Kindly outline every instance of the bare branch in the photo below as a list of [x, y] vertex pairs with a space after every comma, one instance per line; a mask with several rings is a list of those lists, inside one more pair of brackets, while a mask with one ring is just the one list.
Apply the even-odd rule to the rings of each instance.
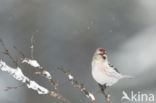
[[70, 101], [63, 97], [61, 94], [53, 92], [54, 91], [50, 91], [49, 94], [49, 95], [61, 100], [65, 102], [66, 103], [70, 103]]
[[21, 61], [21, 63], [26, 63], [33, 67], [37, 68], [41, 71], [37, 72], [35, 72], [36, 75], [40, 75], [44, 77], [49, 80], [49, 81], [54, 88], [57, 89], [59, 84], [58, 85], [58, 81], [56, 82], [52, 79], [52, 75], [46, 70], [41, 66], [40, 65], [37, 60], [33, 59], [26, 58], [23, 52], [17, 49], [18, 48], [14, 46], [14, 47], [18, 53], [22, 56]]
[[[51, 91], [41, 86], [34, 81], [30, 80], [28, 77], [24, 76], [24, 75], [22, 71], [18, 66], [18, 65], [17, 61], [15, 61], [9, 52], [2, 40], [0, 40], [0, 42], [2, 46], [5, 51], [4, 53], [9, 56], [9, 57], [13, 62], [16, 66], [16, 68], [12, 68], [7, 65], [6, 64], [6, 63], [1, 60], [0, 63], [0, 69], [3, 71], [5, 71], [12, 75], [14, 78], [18, 80], [23, 82], [27, 87], [37, 91], [39, 95], [40, 94], [49, 94], [49, 95], [65, 102], [66, 103], [70, 103], [69, 100], [68, 100], [59, 93], [53, 92], [55, 91]], [[40, 72], [36, 72], [36, 74], [39, 74], [43, 76], [49, 80], [52, 85], [53, 85], [56, 90], [58, 86], [58, 83], [55, 83], [52, 78], [51, 74], [47, 71], [43, 69], [37, 61], [38, 60], [29, 59], [25, 57], [24, 53], [23, 53], [20, 51], [14, 46], [14, 48], [22, 57], [20, 61], [20, 62], [29, 64], [30, 65], [33, 67], [39, 68], [40, 70]], [[6, 90], [12, 89], [16, 89], [21, 86], [16, 86], [18, 87], [7, 87]], [[32, 52], [32, 49], [31, 50]]]
[[25, 58], [25, 56], [23, 52], [19, 50], [18, 50], [16, 46], [13, 46], [16, 51], [23, 57], [21, 58]]
[[32, 33], [31, 42], [31, 48], [30, 46], [31, 50], [31, 59], [34, 59], [34, 35], [37, 33], [35, 32]]
[[25, 86], [25, 84], [21, 84], [23, 85], [13, 87], [7, 86], [5, 89], [5, 91], [12, 90], [10, 89], [15, 89]]
[[80, 84], [76, 81], [75, 81], [73, 76], [72, 76], [70, 71], [69, 70], [65, 71], [63, 67], [59, 67], [58, 69], [62, 71], [62, 72], [68, 76], [68, 79], [73, 86], [79, 88], [80, 89], [82, 93], [84, 93], [87, 98], [89, 98], [92, 103], [95, 103], [95, 99], [94, 95], [87, 90], [85, 89], [87, 88], [84, 88], [83, 84]]
[[17, 68], [18, 65], [16, 61], [17, 60], [13, 60], [15, 59], [13, 58], [8, 50], [5, 45], [3, 41], [0, 39], [0, 42], [4, 50], [4, 54], [6, 54], [12, 61], [15, 65]]
[[53, 91], [51, 91], [44, 87], [39, 85], [38, 83], [30, 79], [26, 76], [24, 75], [21, 69], [22, 68], [16, 67], [18, 68], [13, 68], [9, 66], [2, 60], [0, 60], [0, 69], [3, 71], [7, 72], [11, 75], [17, 80], [22, 82], [26, 84], [27, 87], [33, 90], [38, 92], [38, 94], [49, 94], [49, 95], [58, 99], [61, 100], [66, 103], [70, 103], [69, 100], [68, 100], [65, 98], [60, 94]]
[[[0, 60], [0, 69], [3, 71], [7, 72], [13, 76], [16, 79], [24, 83], [27, 87], [33, 89], [31, 90], [37, 91], [38, 94], [47, 94], [60, 100], [61, 100], [66, 103], [70, 103], [71, 102], [59, 93], [54, 91], [49, 90], [46, 88], [40, 85], [36, 82], [32, 80], [31, 80], [26, 76], [23, 73], [21, 69], [18, 65], [18, 62], [13, 59], [13, 58], [6, 47], [2, 40], [0, 40], [1, 43], [3, 48], [5, 51], [4, 53], [9, 56], [9, 57], [13, 62], [16, 66], [16, 68], [13, 68], [9, 66], [2, 60]], [[53, 79], [51, 74], [40, 65], [38, 61], [34, 59], [34, 33], [31, 38], [31, 59], [25, 57], [24, 53], [23, 53], [20, 51], [14, 46], [14, 47], [16, 50], [22, 57], [20, 60], [20, 63], [25, 63], [35, 68], [38, 68], [39, 70], [39, 72], [35, 72], [36, 75], [38, 75], [42, 76], [47, 79], [48, 79], [52, 86], [57, 90], [58, 88], [58, 80], [56, 83]], [[93, 94], [87, 90], [86, 89], [83, 85], [84, 84], [79, 84], [78, 82], [74, 80], [74, 78], [69, 70], [66, 71], [62, 68], [57, 68], [60, 70], [68, 77], [68, 79], [73, 86], [79, 88], [84, 95], [92, 102], [90, 103], [95, 103], [95, 98]], [[16, 89], [21, 86], [17, 86], [19, 87], [7, 87], [6, 91], [7, 90], [12, 89]], [[109, 101], [109, 97], [106, 94], [105, 97], [106, 98], [108, 97], [108, 101]], [[109, 102], [105, 102], [108, 103], [110, 103]]]
[[52, 75], [46, 70], [41, 66], [40, 65], [37, 60], [33, 60], [26, 58], [25, 57], [22, 61], [22, 63], [26, 63], [33, 67], [37, 68], [41, 71], [35, 73], [36, 75], [40, 75], [44, 77], [49, 80], [52, 86], [56, 89], [58, 88], [58, 82], [56, 82], [52, 79]]

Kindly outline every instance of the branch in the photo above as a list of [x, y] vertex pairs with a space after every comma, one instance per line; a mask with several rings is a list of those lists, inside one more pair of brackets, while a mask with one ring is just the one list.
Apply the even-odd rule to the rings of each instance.
[[44, 87], [39, 85], [38, 83], [30, 79], [26, 76], [24, 75], [21, 69], [21, 68], [18, 67], [14, 68], [13, 68], [9, 66], [2, 60], [0, 60], [0, 69], [5, 72], [9, 73], [11, 75], [17, 80], [22, 82], [26, 84], [27, 88], [29, 88], [35, 91], [37, 91], [38, 94], [47, 94], [60, 100], [64, 101], [66, 103], [70, 103], [69, 101], [60, 94], [58, 93], [53, 92], [55, 91], [51, 91]]
[[31, 48], [30, 46], [31, 50], [31, 57], [33, 60], [34, 56], [34, 35], [37, 33], [35, 32], [32, 33], [31, 42]]
[[37, 68], [41, 71], [37, 72], [35, 72], [36, 75], [40, 75], [44, 77], [49, 80], [52, 86], [54, 86], [55, 89], [59, 88], [58, 87], [58, 82], [54, 82], [53, 78], [52, 80], [52, 75], [46, 70], [41, 66], [40, 65], [37, 60], [32, 60], [27, 58], [23, 58], [22, 63], [26, 63], [33, 67]]
[[3, 53], [9, 57], [17, 68], [18, 65], [16, 61], [15, 61], [6, 47], [3, 41], [0, 39], [0, 42], [4, 50], [4, 52]]
[[106, 103], [110, 103], [110, 98], [109, 100], [110, 95], [108, 95], [104, 92], [106, 91], [102, 91], [102, 93], [105, 97], [105, 101]]
[[22, 85], [14, 87], [7, 86], [5, 90], [6, 91], [13, 89], [15, 89], [25, 86], [25, 84], [22, 84]]
[[62, 67], [57, 68], [62, 71], [68, 78], [68, 79], [73, 86], [79, 88], [83, 94], [85, 94], [86, 97], [89, 98], [92, 103], [95, 103], [95, 99], [94, 95], [87, 90], [85, 89], [87, 88], [84, 88], [83, 84], [80, 84], [76, 81], [75, 81], [73, 76], [72, 76], [70, 71], [69, 70], [65, 71]]
[[[3, 41], [1, 39], [0, 42], [4, 50], [4, 53], [11, 59], [14, 64], [15, 64], [16, 68], [13, 68], [7, 65], [4, 61], [0, 60], [0, 68], [1, 70], [9, 73], [10, 74], [16, 79], [23, 82], [25, 84], [26, 84], [27, 87], [32, 89], [38, 92], [38, 94], [47, 94], [60, 100], [61, 100], [66, 103], [70, 103], [69, 100], [68, 100], [65, 98], [59, 93], [57, 93], [53, 91], [51, 91], [41, 86], [37, 83], [36, 82], [31, 80], [23, 74], [22, 70], [19, 67], [17, 61], [15, 61], [6, 47]], [[28, 60], [30, 62], [28, 62], [30, 64], [34, 67], [38, 67], [38, 68], [42, 69], [42, 75], [48, 79], [51, 80], [51, 84], [54, 83], [55, 83], [52, 79], [52, 78], [49, 72], [44, 70], [43, 69], [36, 60], [32, 60], [30, 61], [29, 60], [30, 59], [23, 59], [23, 61], [26, 60]], [[24, 54], [15, 47], [14, 47], [19, 53], [20, 55], [21, 53], [22, 57], [25, 57]], [[7, 88], [7, 90], [15, 88], [13, 89], [15, 89], [19, 87], [21, 86], [19, 86], [17, 87], [11, 87]]]
[[35, 68], [37, 68], [41, 71], [38, 72], [35, 72], [36, 75], [40, 75], [44, 77], [49, 80], [49, 81], [54, 88], [57, 89], [58, 89], [58, 81], [56, 82], [52, 79], [52, 75], [39, 64], [37, 60], [33, 59], [35, 57], [33, 57], [34, 51], [34, 33], [31, 38], [31, 57], [32, 59], [30, 59], [26, 57], [25, 56], [23, 52], [19, 50], [18, 50], [16, 46], [14, 46], [15, 49], [22, 57], [20, 61], [21, 63], [25, 63], [30, 65], [31, 66]]
[[[70, 103], [70, 101], [68, 100], [59, 93], [54, 91], [49, 90], [46, 88], [40, 85], [36, 82], [32, 80], [31, 80], [26, 76], [23, 73], [21, 69], [18, 65], [18, 62], [15, 60], [13, 58], [4, 44], [2, 40], [0, 40], [0, 41], [5, 52], [4, 52], [12, 61], [15, 64], [16, 68], [13, 68], [9, 66], [2, 60], [0, 60], [0, 69], [3, 71], [7, 72], [15, 78], [15, 79], [20, 81], [24, 83], [27, 87], [28, 88], [33, 89], [31, 90], [37, 91], [38, 94], [47, 94], [60, 100], [61, 100], [66, 103]], [[20, 57], [20, 63], [25, 63], [35, 68], [38, 68], [39, 70], [39, 72], [35, 72], [36, 75], [40, 75], [49, 80], [52, 86], [57, 90], [58, 88], [58, 82], [54, 82], [54, 81], [51, 74], [42, 66], [40, 64], [35, 58], [34, 60], [34, 33], [31, 38], [31, 59], [26, 57], [25, 55], [14, 46], [14, 47], [17, 51], [22, 57], [21, 59]], [[62, 68], [57, 68], [59, 69], [65, 73], [68, 78], [68, 79], [73, 86], [79, 88], [84, 95], [92, 102], [90, 103], [95, 103], [95, 98], [93, 94], [87, 90], [86, 89], [83, 85], [84, 84], [80, 84], [76, 81], [75, 81], [73, 76], [72, 76], [70, 71], [66, 71]], [[22, 86], [17, 86], [19, 87], [8, 87], [7, 90], [11, 89], [15, 89]], [[105, 102], [108, 103], [110, 102]]]

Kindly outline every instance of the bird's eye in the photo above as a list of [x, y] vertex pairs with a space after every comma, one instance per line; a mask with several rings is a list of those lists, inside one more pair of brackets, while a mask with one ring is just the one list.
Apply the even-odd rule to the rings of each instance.
[[103, 56], [103, 59], [106, 59], [106, 56]]

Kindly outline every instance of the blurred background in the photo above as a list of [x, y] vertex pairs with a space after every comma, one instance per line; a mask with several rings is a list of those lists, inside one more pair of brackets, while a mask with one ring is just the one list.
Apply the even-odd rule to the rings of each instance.
[[[128, 80], [126, 79], [121, 80], [116, 84], [109, 88], [107, 91], [111, 96], [111, 103], [131, 103], [127, 101], [121, 101], [122, 93], [123, 90], [127, 92], [130, 96], [131, 91], [156, 95], [156, 37], [156, 0], [0, 0], [0, 37], [5, 43], [7, 47], [14, 57], [19, 57], [18, 53], [13, 48], [14, 44], [19, 49], [24, 52], [27, 57], [30, 57], [30, 39], [33, 32], [36, 32], [35, 39], [35, 57], [40, 63], [44, 67], [50, 72], [52, 73], [54, 80], [59, 80], [60, 84], [59, 87], [61, 93], [73, 103], [88, 103], [89, 101], [80, 91], [78, 88], [74, 88], [69, 82], [64, 74], [56, 68], [61, 65], [65, 68], [71, 70], [75, 78], [79, 83], [83, 83], [86, 88], [96, 96], [96, 103], [104, 103], [104, 96], [97, 91], [99, 91], [97, 83], [93, 79], [91, 75], [91, 64], [92, 56], [97, 47], [102, 47], [107, 50], [109, 61], [123, 73], [135, 76], [135, 79]], [[16, 80], [11, 76], [4, 72], [0, 71], [0, 103], [63, 103], [60, 101], [47, 95], [38, 95], [36, 92], [24, 87], [16, 89], [17, 90], [4, 91], [5, 87], [10, 86], [18, 86], [22, 84]], [[26, 75], [40, 84], [52, 90], [54, 89], [44, 78], [33, 75], [35, 69], [25, 64], [22, 69]], [[9, 65], [13, 66], [13, 65], [7, 56], [3, 55], [1, 45], [0, 48], [0, 58], [3, 58]]]

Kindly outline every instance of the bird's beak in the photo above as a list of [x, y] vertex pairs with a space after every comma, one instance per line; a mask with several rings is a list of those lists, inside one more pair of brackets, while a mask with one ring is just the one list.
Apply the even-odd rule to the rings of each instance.
[[105, 54], [104, 52], [102, 56], [106, 56], [106, 52]]

